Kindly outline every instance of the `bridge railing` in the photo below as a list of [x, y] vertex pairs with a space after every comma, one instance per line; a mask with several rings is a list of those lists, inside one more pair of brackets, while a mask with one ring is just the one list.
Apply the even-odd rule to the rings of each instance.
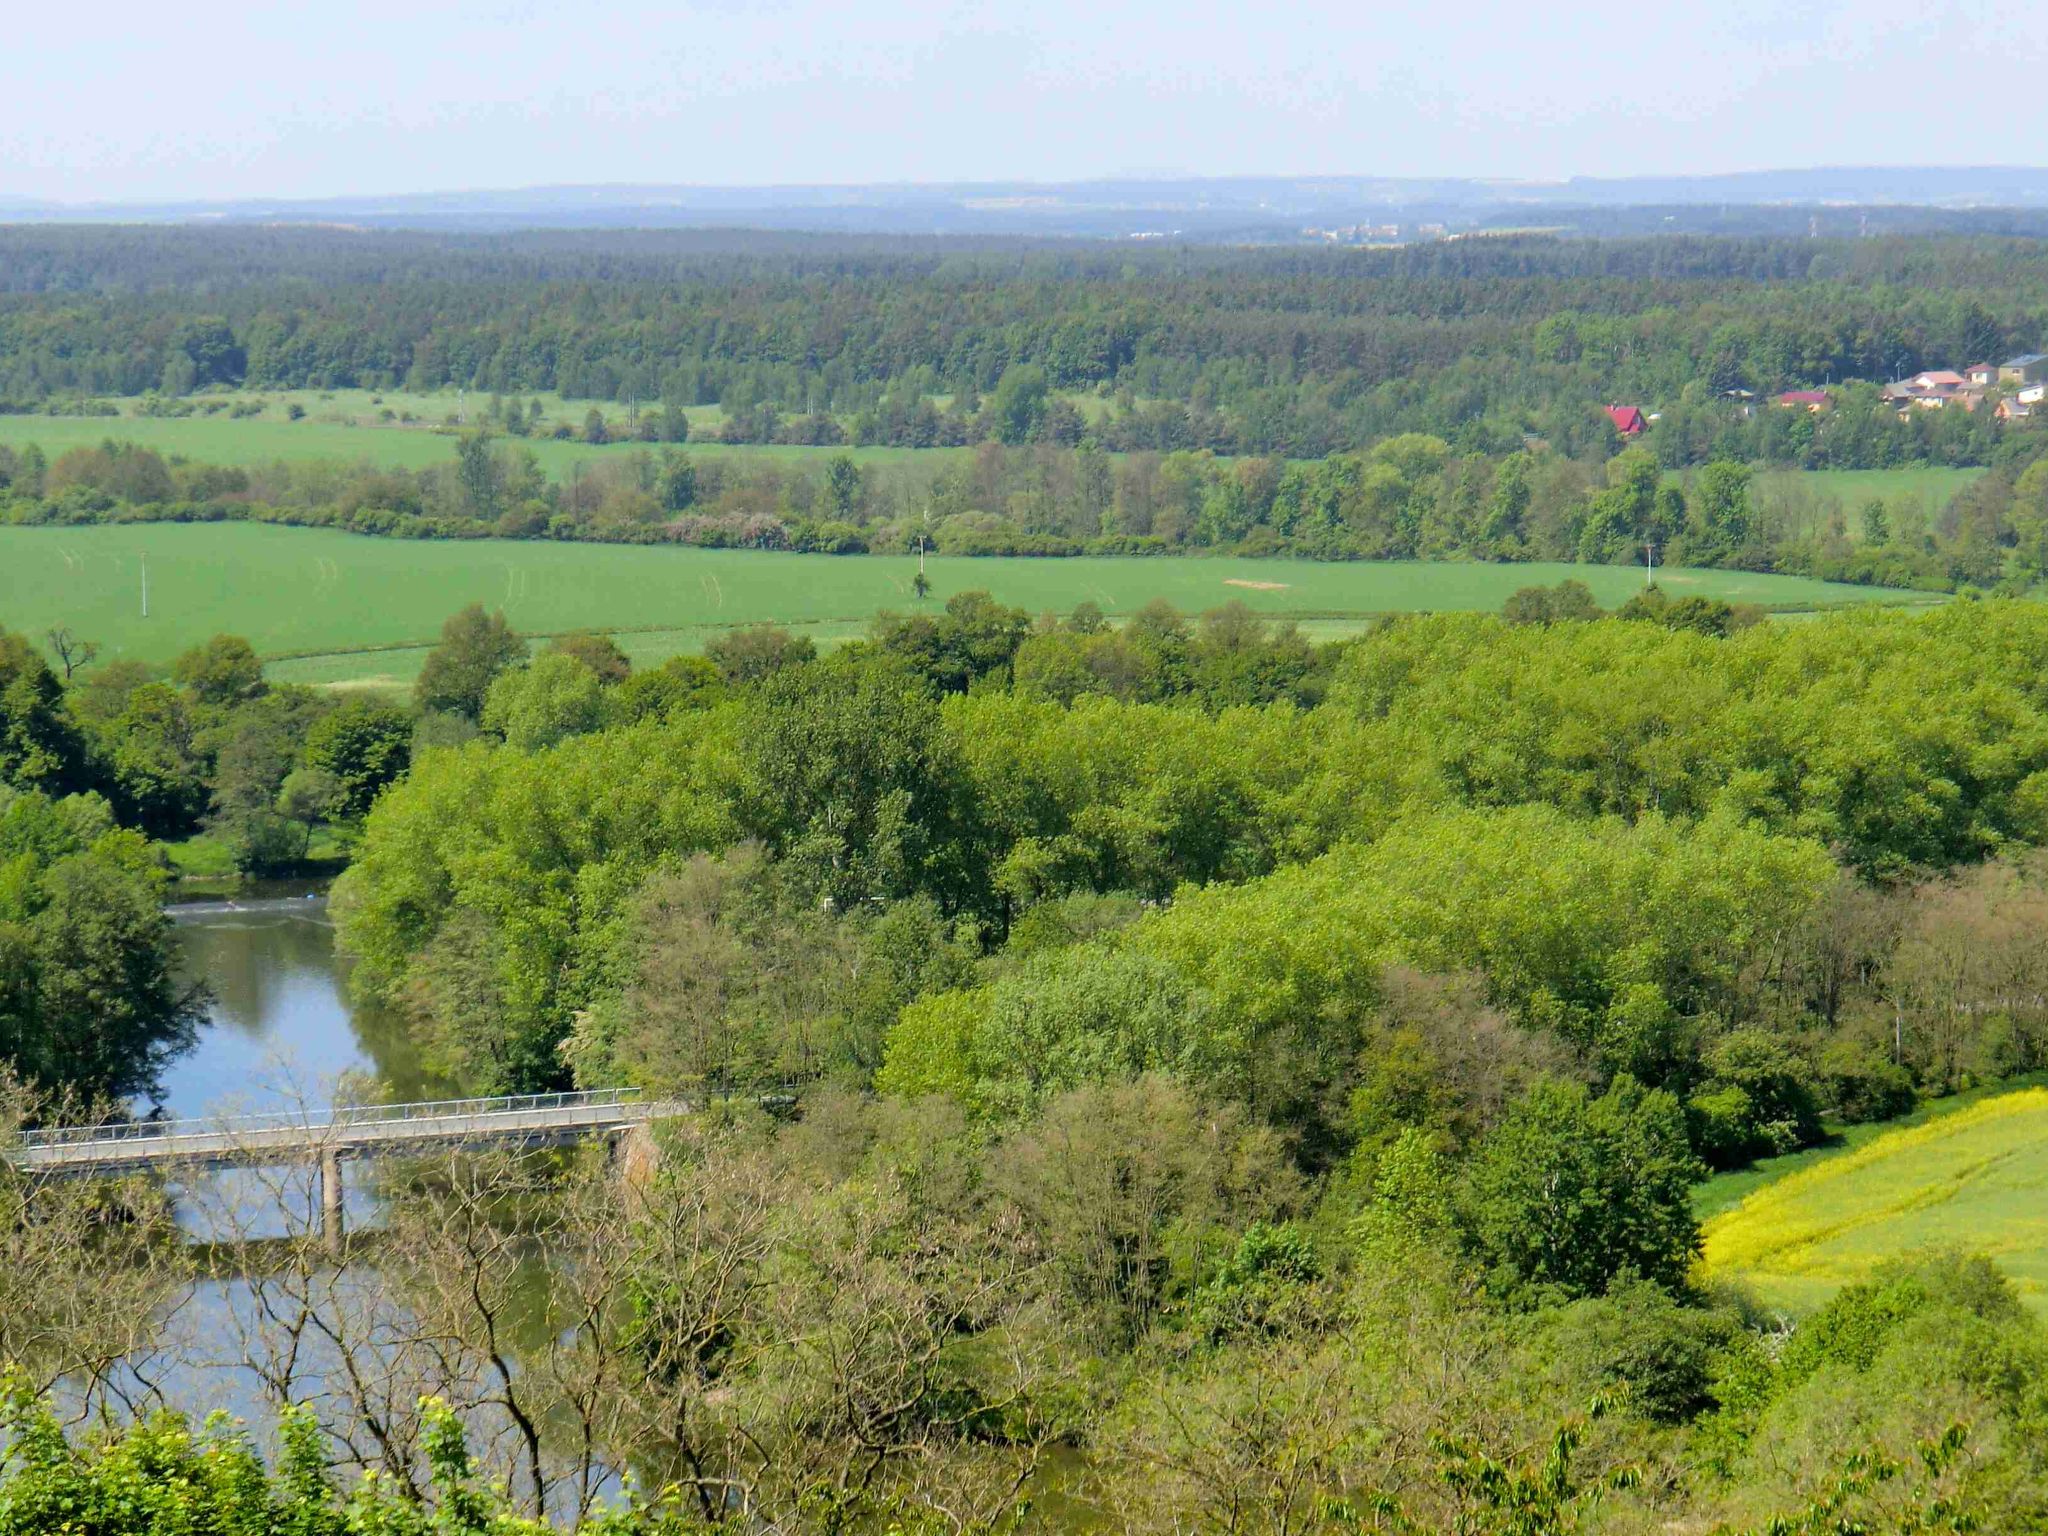
[[337, 1107], [325, 1112], [290, 1111], [222, 1117], [110, 1122], [101, 1125], [40, 1128], [21, 1132], [17, 1142], [24, 1151], [119, 1142], [156, 1143], [196, 1137], [237, 1137], [296, 1131], [310, 1136], [411, 1121], [505, 1116], [582, 1109], [602, 1109], [642, 1102], [639, 1088], [613, 1089]]

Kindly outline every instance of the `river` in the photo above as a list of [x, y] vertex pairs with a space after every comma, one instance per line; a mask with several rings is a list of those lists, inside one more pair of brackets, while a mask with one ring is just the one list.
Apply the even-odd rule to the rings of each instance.
[[[447, 1096], [450, 1087], [425, 1072], [399, 1018], [349, 996], [347, 959], [339, 955], [324, 896], [275, 885], [248, 899], [188, 904], [170, 908], [184, 980], [205, 985], [210, 1001], [195, 1046], [165, 1070], [153, 1106], [176, 1118], [284, 1111], [322, 1112], [340, 1095], [405, 1100]], [[198, 1418], [220, 1409], [250, 1424], [261, 1444], [274, 1425], [269, 1390], [246, 1362], [263, 1357], [264, 1316], [290, 1293], [273, 1291], [265, 1302], [253, 1277], [228, 1274], [194, 1281], [165, 1312], [153, 1347], [112, 1378], [117, 1401], [146, 1401], [156, 1392]], [[277, 1238], [319, 1229], [317, 1176], [311, 1168], [282, 1167], [215, 1171], [167, 1184], [179, 1226], [199, 1243], [229, 1237]], [[297, 1396], [331, 1410], [328, 1386], [340, 1383], [335, 1354], [314, 1330], [293, 1352], [300, 1357]], [[376, 1163], [349, 1163], [345, 1222], [352, 1231], [369, 1230], [380, 1222]], [[350, 1277], [368, 1273], [352, 1267], [325, 1272], [312, 1291], [332, 1299], [356, 1291]], [[465, 1416], [483, 1445], [506, 1430], [501, 1415], [478, 1409]], [[607, 1472], [602, 1489], [611, 1498], [618, 1486]], [[59, 1396], [67, 1410], [82, 1405]]]
[[[352, 1000], [324, 897], [275, 887], [247, 900], [190, 904], [170, 909], [186, 978], [206, 985], [211, 1001], [197, 1043], [165, 1071], [156, 1105], [174, 1117], [326, 1107], [340, 1088], [359, 1098], [365, 1089], [395, 1100], [445, 1096], [450, 1089], [424, 1072], [401, 1021], [373, 1005]], [[155, 1391], [199, 1417], [216, 1408], [244, 1420], [263, 1444], [273, 1425], [269, 1397], [261, 1380], [242, 1361], [247, 1341], [260, 1335], [258, 1295], [247, 1279], [221, 1277], [194, 1284], [172, 1310], [145, 1370], [115, 1378], [118, 1391], [136, 1401]], [[1074, 1491], [1081, 1465], [1075, 1453], [1062, 1453], [1037, 1475], [1038, 1498], [1056, 1526], [1087, 1530], [1100, 1522]], [[252, 1174], [232, 1172], [207, 1175], [208, 1189], [171, 1186], [181, 1225], [198, 1240], [222, 1235], [210, 1213], [241, 1204], [236, 1186]], [[273, 1237], [318, 1228], [311, 1171], [287, 1180], [301, 1219], [227, 1223], [247, 1235]], [[366, 1166], [348, 1184], [348, 1225], [355, 1231], [377, 1224], [375, 1183]], [[323, 1380], [332, 1367], [315, 1337], [299, 1395], [328, 1409]], [[495, 1410], [479, 1408], [464, 1414], [480, 1447], [504, 1443], [506, 1423]], [[621, 1485], [609, 1468], [599, 1465], [598, 1502], [614, 1503]], [[572, 1512], [566, 1480], [550, 1492], [550, 1512], [565, 1520]], [[338, 1289], [346, 1289], [352, 1268], [334, 1272]]]
[[325, 897], [281, 889], [247, 901], [194, 904], [170, 908], [187, 979], [204, 983], [212, 998], [195, 1047], [164, 1072], [158, 1104], [169, 1116], [188, 1116], [310, 1107], [325, 1108], [344, 1084], [401, 1101], [431, 1096], [440, 1089], [423, 1069], [402, 1022], [378, 1007], [351, 1001], [347, 988], [347, 962], [337, 954]]

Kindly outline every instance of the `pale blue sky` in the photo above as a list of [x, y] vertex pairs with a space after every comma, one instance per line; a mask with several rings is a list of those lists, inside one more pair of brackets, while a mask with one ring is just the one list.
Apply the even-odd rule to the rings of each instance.
[[347, 0], [330, 4], [106, 0], [82, 9], [38, 1], [12, 6], [0, 47], [0, 194], [73, 200], [315, 196], [584, 182], [764, 183], [1091, 177], [1127, 173], [1567, 176], [1697, 172], [1810, 165], [2042, 163], [2032, 131], [2048, 37], [2048, 8], [2033, 5], [1752, 0], [1569, 4], [1325, 0], [1240, 6], [1035, 0], [1031, 3], [588, 0]]

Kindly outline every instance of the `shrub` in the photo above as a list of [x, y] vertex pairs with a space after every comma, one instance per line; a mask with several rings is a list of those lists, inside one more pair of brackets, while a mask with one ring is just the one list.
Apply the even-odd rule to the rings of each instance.
[[1910, 1111], [1917, 1097], [1909, 1071], [1867, 1044], [1839, 1041], [1822, 1052], [1818, 1074], [1821, 1091], [1841, 1119], [1852, 1124], [1889, 1120]]

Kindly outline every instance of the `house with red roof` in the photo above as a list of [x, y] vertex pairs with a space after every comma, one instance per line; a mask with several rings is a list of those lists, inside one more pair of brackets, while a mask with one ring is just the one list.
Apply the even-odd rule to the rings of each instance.
[[1647, 430], [1648, 422], [1640, 407], [1609, 404], [1604, 409], [1618, 431], [1624, 438], [1633, 438]]
[[1956, 404], [1966, 410], [1974, 410], [1984, 399], [1985, 391], [1968, 383], [1962, 375], [1949, 370], [1932, 370], [1917, 374], [1909, 380], [1884, 386], [1883, 397], [1898, 407], [1903, 416], [1914, 409], [1940, 409]]

